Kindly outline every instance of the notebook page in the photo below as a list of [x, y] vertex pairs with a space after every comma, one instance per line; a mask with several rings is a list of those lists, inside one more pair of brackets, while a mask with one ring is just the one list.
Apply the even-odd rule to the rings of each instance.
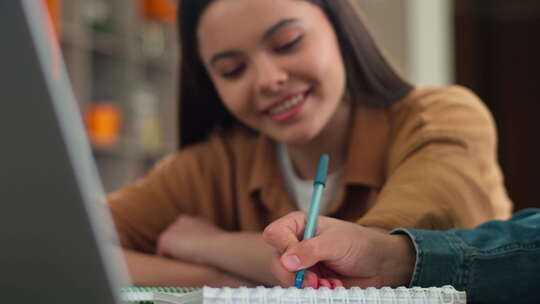
[[153, 303], [156, 304], [199, 304], [203, 303], [203, 289], [186, 294], [159, 293], [155, 293], [153, 296]]
[[351, 289], [339, 288], [334, 289], [322, 288], [316, 290], [311, 288], [302, 289], [277, 287], [269, 288], [260, 287], [254, 288], [216, 288], [204, 287], [201, 291], [189, 294], [176, 294], [156, 293], [154, 297], [155, 303], [172, 304], [279, 304], [398, 304], [466, 304], [466, 292], [459, 292], [449, 285], [441, 288], [408, 288], [402, 287], [394, 289], [387, 287], [379, 289], [373, 288], [362, 289], [357, 287]]
[[[147, 303], [153, 303], [155, 299], [155, 294], [183, 294], [192, 293], [199, 290], [202, 294], [202, 289], [191, 288], [181, 287], [175, 287], [163, 286], [159, 287], [155, 286], [130, 286], [121, 288], [120, 292], [121, 294], [121, 298], [124, 303], [132, 303], [136, 304]], [[202, 300], [202, 295], [200, 297]]]

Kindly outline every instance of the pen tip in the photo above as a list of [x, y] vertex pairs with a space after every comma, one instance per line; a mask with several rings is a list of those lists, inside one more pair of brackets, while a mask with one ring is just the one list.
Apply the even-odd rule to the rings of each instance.
[[295, 287], [299, 289], [301, 289], [303, 284], [304, 278], [304, 276], [305, 270], [300, 270], [296, 273], [295, 280]]

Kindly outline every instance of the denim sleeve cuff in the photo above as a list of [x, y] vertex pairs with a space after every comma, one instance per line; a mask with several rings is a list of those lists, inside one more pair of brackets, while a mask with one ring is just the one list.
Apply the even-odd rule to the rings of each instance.
[[441, 287], [445, 285], [452, 285], [458, 290], [463, 290], [463, 283], [461, 279], [465, 276], [463, 272], [467, 270], [459, 267], [461, 266], [465, 257], [465, 249], [461, 240], [452, 234], [439, 231], [422, 230], [398, 228], [389, 233], [396, 234], [407, 235], [411, 240], [416, 250], [416, 258], [415, 269], [409, 287], [417, 286], [422, 287]]

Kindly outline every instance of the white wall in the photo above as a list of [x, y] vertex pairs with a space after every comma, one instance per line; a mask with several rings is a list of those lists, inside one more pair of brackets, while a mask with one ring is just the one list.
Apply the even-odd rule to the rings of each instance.
[[419, 85], [442, 85], [454, 83], [453, 19], [453, 9], [452, 0], [356, 0], [364, 11], [376, 39], [385, 50], [391, 62], [412, 82]]

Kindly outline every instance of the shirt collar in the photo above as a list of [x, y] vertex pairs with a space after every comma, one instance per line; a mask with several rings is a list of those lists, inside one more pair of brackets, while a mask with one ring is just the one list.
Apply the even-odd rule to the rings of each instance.
[[387, 154], [389, 142], [390, 126], [387, 109], [383, 108], [375, 108], [361, 105], [357, 105], [354, 111], [351, 134], [347, 150], [347, 159], [345, 165], [343, 179], [344, 184], [362, 184], [376, 188], [381, 187], [385, 179], [385, 161]]
[[[373, 187], [379, 187], [383, 184], [385, 177], [385, 160], [389, 142], [390, 127], [387, 110], [383, 108], [375, 108], [361, 105], [357, 105], [354, 109], [351, 134], [347, 149], [347, 158], [343, 173], [343, 184], [361, 184]], [[255, 151], [254, 163], [250, 173], [249, 192], [253, 193], [259, 190], [271, 196], [278, 195], [274, 188], [283, 188], [281, 192], [285, 193], [282, 175], [278, 162], [274, 143], [268, 136], [260, 134], [257, 140]]]
[[[249, 188], [250, 193], [259, 190], [273, 182], [277, 177], [281, 176], [277, 161], [277, 155], [272, 141], [268, 136], [260, 134], [257, 140], [255, 150], [254, 162], [251, 171], [249, 184]], [[275, 176], [277, 172], [279, 175]]]
[[274, 141], [267, 136], [261, 134], [257, 140], [256, 144], [254, 162], [251, 170], [248, 188], [249, 193], [253, 196], [258, 195], [260, 201], [267, 209], [271, 211], [273, 215], [285, 214], [295, 209], [294, 203], [290, 198], [287, 193], [282, 172], [281, 172], [277, 158], [277, 153]]

